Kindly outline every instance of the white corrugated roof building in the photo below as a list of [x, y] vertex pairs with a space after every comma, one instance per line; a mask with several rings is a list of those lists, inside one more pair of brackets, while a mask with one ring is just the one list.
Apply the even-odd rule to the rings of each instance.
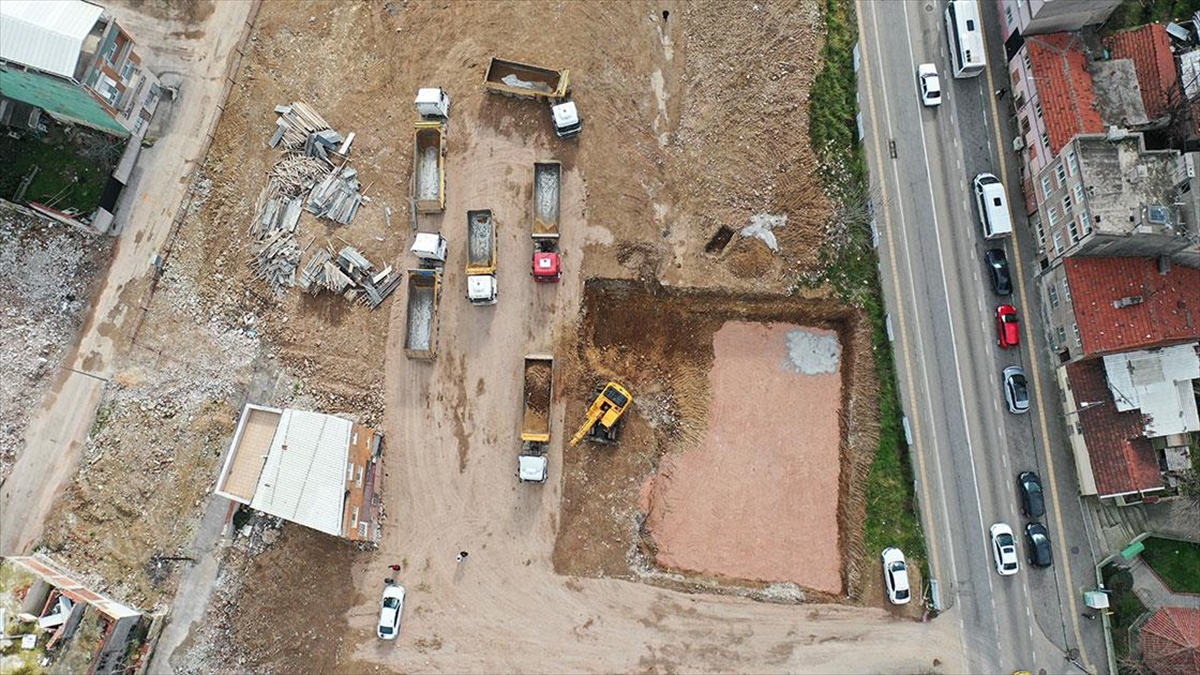
[[1104, 356], [1104, 362], [1107, 379], [1117, 410], [1122, 411], [1138, 410], [1148, 417], [1145, 428], [1146, 436], [1151, 438], [1184, 434], [1200, 430], [1200, 417], [1192, 390], [1192, 380], [1200, 378], [1200, 358], [1197, 354], [1197, 343], [1190, 343], [1149, 351], [1136, 351]]
[[0, 59], [68, 78], [72, 78], [85, 40], [104, 12], [103, 7], [79, 0], [3, 0], [0, 4]]
[[217, 494], [247, 505], [256, 510], [330, 534], [356, 540], [373, 540], [377, 534], [374, 470], [381, 437], [374, 430], [338, 416], [299, 410], [270, 408], [248, 404], [244, 410], [216, 487]]

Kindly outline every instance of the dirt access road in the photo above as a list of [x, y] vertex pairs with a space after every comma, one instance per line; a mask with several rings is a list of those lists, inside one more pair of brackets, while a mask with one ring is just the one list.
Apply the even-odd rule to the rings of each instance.
[[[144, 150], [119, 205], [116, 217], [121, 233], [108, 275], [76, 348], [65, 358], [52, 387], [25, 433], [25, 446], [0, 494], [0, 554], [23, 554], [41, 533], [43, 523], [62, 484], [71, 476], [118, 355], [129, 347], [128, 334], [140, 315], [139, 306], [151, 280], [150, 255], [161, 250], [212, 125], [219, 116], [228, 71], [237, 54], [235, 47], [244, 32], [253, 3], [228, 1], [211, 3], [211, 12], [199, 25], [186, 25], [174, 18], [156, 18], [129, 6], [113, 6], [122, 25], [134, 35], [145, 63], [155, 73], [170, 73], [169, 80], [180, 86], [177, 101], [160, 103], [159, 114], [170, 120], [154, 147]], [[145, 10], [164, 3], [150, 2]]]

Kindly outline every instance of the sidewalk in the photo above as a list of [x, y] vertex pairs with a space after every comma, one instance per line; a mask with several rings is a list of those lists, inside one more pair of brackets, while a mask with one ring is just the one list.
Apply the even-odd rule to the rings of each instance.
[[1165, 584], [1144, 560], [1140, 556], [1127, 567], [1132, 575], [1134, 592], [1142, 603], [1151, 611], [1160, 607], [1173, 606], [1196, 609], [1200, 609], [1200, 595], [1174, 592]]

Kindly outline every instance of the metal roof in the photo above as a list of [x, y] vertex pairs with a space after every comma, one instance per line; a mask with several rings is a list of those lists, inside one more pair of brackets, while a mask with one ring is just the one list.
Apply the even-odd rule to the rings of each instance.
[[1151, 438], [1185, 433], [1200, 430], [1195, 398], [1192, 394], [1192, 380], [1200, 377], [1200, 357], [1195, 343], [1167, 347], [1159, 350], [1127, 352], [1103, 357], [1107, 379], [1118, 411], [1138, 410], [1147, 417], [1145, 428], [1146, 436]]
[[0, 58], [68, 78], [72, 78], [84, 41], [104, 12], [102, 7], [80, 0], [4, 0], [0, 5]]
[[343, 510], [347, 465], [353, 423], [343, 418], [313, 412], [284, 409], [275, 433], [250, 506], [255, 509], [337, 536], [342, 536]]

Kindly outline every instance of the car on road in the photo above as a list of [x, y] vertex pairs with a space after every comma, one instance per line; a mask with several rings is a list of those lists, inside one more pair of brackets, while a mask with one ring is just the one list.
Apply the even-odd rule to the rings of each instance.
[[384, 589], [381, 602], [380, 614], [377, 629], [378, 637], [385, 640], [391, 640], [395, 639], [400, 628], [405, 595], [405, 588], [400, 585], [389, 583]]
[[1049, 567], [1052, 563], [1052, 551], [1047, 529], [1041, 522], [1032, 522], [1027, 524], [1025, 528], [1027, 560], [1031, 566], [1041, 568]]
[[1018, 563], [1015, 538], [1010, 527], [1004, 523], [995, 523], [990, 528], [990, 532], [994, 561], [997, 572], [1003, 576], [1015, 575], [1018, 571]]
[[1036, 519], [1041, 517], [1045, 514], [1044, 501], [1044, 495], [1041, 480], [1037, 473], [1030, 471], [1026, 471], [1018, 474], [1018, 484], [1020, 495], [1022, 512], [1027, 518]]
[[918, 65], [917, 72], [921, 100], [924, 106], [931, 107], [940, 105], [941, 101], [941, 92], [939, 76], [935, 65], [931, 63], [926, 63]]
[[1019, 321], [1017, 311], [1012, 305], [1002, 304], [996, 308], [996, 320], [998, 343], [1001, 348], [1017, 347], [1019, 343]]
[[1006, 254], [1003, 249], [987, 249], [984, 256], [988, 269], [992, 289], [995, 294], [1001, 296], [1010, 296], [1012, 292], [1012, 283]]
[[1004, 393], [1008, 408], [1011, 413], [1020, 414], [1028, 412], [1029, 408], [1029, 402], [1027, 382], [1023, 369], [1018, 366], [1009, 366], [1003, 370], [1003, 383]]
[[904, 556], [900, 549], [893, 547], [889, 547], [882, 552], [882, 559], [885, 581], [888, 597], [891, 603], [898, 605], [907, 604], [910, 599], [910, 589], [906, 561]]

